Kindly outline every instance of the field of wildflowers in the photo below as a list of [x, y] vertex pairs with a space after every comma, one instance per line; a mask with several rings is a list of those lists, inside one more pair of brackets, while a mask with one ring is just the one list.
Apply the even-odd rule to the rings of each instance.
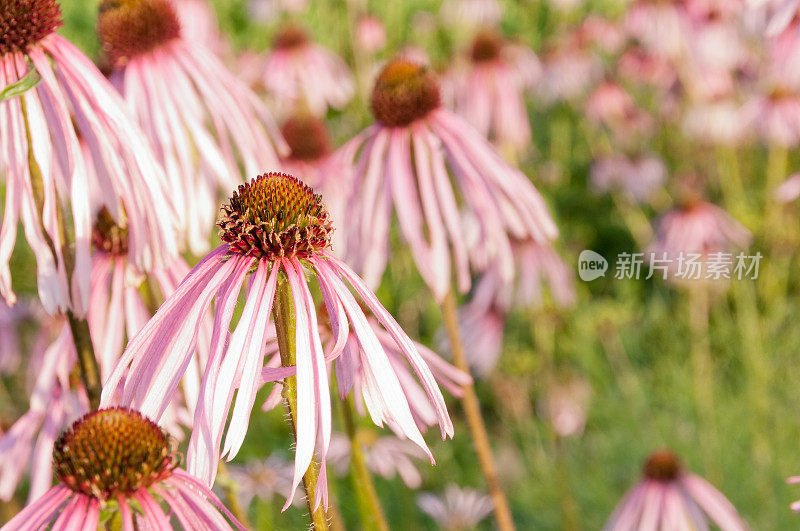
[[0, 0], [0, 460], [0, 520], [6, 529], [179, 528], [324, 529], [794, 529], [800, 522], [800, 477], [800, 363], [800, 276], [800, 2], [792, 0], [472, 0], [377, 2], [362, 0]]

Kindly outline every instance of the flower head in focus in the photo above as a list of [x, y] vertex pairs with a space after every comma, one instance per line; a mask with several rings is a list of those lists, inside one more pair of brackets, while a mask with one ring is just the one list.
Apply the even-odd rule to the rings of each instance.
[[[315, 502], [328, 505], [324, 465], [331, 435], [331, 407], [326, 363], [337, 359], [345, 351], [351, 328], [359, 346], [363, 374], [373, 383], [367, 405], [375, 424], [388, 423], [431, 455], [416, 423], [395, 369], [350, 288], [354, 290], [409, 363], [434, 409], [443, 437], [454, 432], [442, 396], [430, 369], [412, 342], [357, 275], [346, 264], [328, 253], [333, 228], [321, 197], [295, 177], [280, 173], [267, 173], [240, 187], [222, 208], [218, 223], [223, 244], [206, 255], [129, 345], [104, 389], [102, 403], [132, 405], [154, 418], [160, 418], [185, 371], [195, 345], [202, 316], [215, 297], [215, 318], [209, 357], [205, 365], [188, 453], [188, 470], [211, 485], [216, 474], [220, 452], [232, 460], [242, 445], [258, 389], [264, 382], [296, 375], [297, 402], [296, 451], [292, 494], [285, 507], [291, 504], [293, 493], [317, 450], [322, 465]], [[296, 366], [273, 368], [263, 366], [273, 304], [292, 307], [295, 317]], [[315, 274], [335, 340], [325, 351], [321, 341], [316, 307], [308, 285], [310, 273]], [[228, 332], [241, 285], [249, 275], [245, 304], [234, 332]], [[222, 438], [237, 386], [236, 400], [222, 447]], [[276, 301], [276, 291], [289, 300]]]

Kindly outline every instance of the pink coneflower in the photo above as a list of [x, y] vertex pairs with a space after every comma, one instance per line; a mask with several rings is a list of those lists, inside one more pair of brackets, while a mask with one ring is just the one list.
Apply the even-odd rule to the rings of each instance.
[[689, 202], [673, 210], [660, 218], [652, 251], [658, 253], [666, 252], [670, 256], [676, 256], [681, 252], [695, 251], [706, 253], [731, 250], [748, 246], [752, 238], [751, 232], [719, 207], [711, 203], [701, 202]]
[[[158, 529], [171, 529], [173, 520], [183, 528], [213, 530], [237, 528], [245, 529], [222, 504], [215, 494], [198, 480], [177, 467], [178, 461], [168, 434], [137, 412], [128, 409], [114, 408], [91, 412], [78, 420], [55, 441], [52, 457], [54, 472], [60, 483], [30, 504], [2, 528], [8, 531], [45, 528], [52, 525], [54, 529], [96, 529], [102, 512], [112, 508], [118, 510], [124, 531], [131, 531], [142, 526]], [[159, 501], [165, 502], [171, 511], [165, 514]]]
[[583, 21], [579, 29], [581, 39], [590, 43], [596, 46], [603, 52], [609, 54], [616, 54], [625, 43], [626, 37], [622, 29], [619, 24], [596, 15], [589, 15]]
[[541, 66], [533, 51], [523, 46], [509, 43], [496, 33], [485, 31], [477, 34], [472, 43], [467, 64], [454, 72], [455, 110], [479, 132], [499, 145], [507, 145], [519, 150], [527, 147], [530, 142], [531, 133], [523, 91], [532, 87], [541, 75]]
[[231, 189], [242, 182], [240, 164], [246, 174], [255, 174], [258, 168], [278, 165], [277, 151], [285, 149], [276, 125], [254, 93], [228, 71], [215, 55], [200, 43], [188, 40], [184, 35], [177, 12], [170, 0], [138, 0], [122, 3], [106, 0], [101, 6], [97, 27], [102, 46], [116, 67], [110, 78], [122, 94], [155, 148], [157, 158], [164, 166], [171, 185], [169, 193], [180, 207], [181, 227], [191, 250], [197, 254], [207, 249], [219, 191]]
[[[372, 431], [358, 431], [358, 442], [363, 443], [366, 463], [371, 472], [389, 480], [398, 475], [407, 487], [415, 490], [422, 485], [422, 478], [414, 461], [427, 459], [425, 453], [416, 445], [410, 441], [401, 439], [395, 436], [375, 436]], [[345, 475], [349, 469], [352, 451], [351, 440], [343, 434], [335, 433], [332, 438], [328, 458], [338, 475]]]
[[353, 76], [345, 62], [333, 52], [309, 39], [304, 30], [296, 26], [289, 25], [281, 29], [274, 39], [273, 48], [265, 62], [263, 77], [263, 84], [270, 93], [277, 98], [280, 104], [304, 105], [315, 116], [324, 116], [328, 108], [341, 109], [352, 99], [355, 89]]
[[[60, 9], [54, 0], [7, 0], [0, 6], [0, 87], [26, 86], [29, 80], [41, 77], [41, 81], [21, 95], [0, 102], [0, 164], [5, 170], [5, 200], [3, 224], [0, 230], [0, 294], [11, 304], [16, 299], [11, 289], [9, 261], [15, 244], [18, 220], [22, 222], [27, 240], [36, 257], [39, 295], [46, 310], [51, 313], [70, 310], [79, 317], [85, 310], [89, 295], [90, 243], [93, 210], [100, 205], [91, 205], [86, 166], [89, 161], [99, 170], [97, 197], [119, 223], [126, 223], [131, 229], [133, 260], [144, 269], [165, 262], [177, 252], [174, 240], [175, 212], [170, 202], [162, 170], [156, 163], [146, 140], [124, 109], [124, 103], [88, 58], [55, 31], [61, 24]], [[65, 251], [72, 243], [64, 240], [65, 232], [74, 234], [74, 250]], [[84, 153], [79, 146], [79, 136], [90, 148]]]
[[471, 264], [476, 265], [467, 247], [459, 208], [474, 217], [482, 249], [491, 259], [499, 262], [506, 278], [513, 276], [510, 237], [528, 238], [545, 243], [557, 237], [557, 229], [542, 198], [524, 174], [505, 163], [487, 141], [461, 118], [441, 107], [438, 81], [428, 69], [406, 60], [393, 60], [379, 75], [372, 93], [371, 106], [377, 122], [352, 139], [334, 155], [349, 172], [344, 183], [352, 195], [348, 206], [349, 230], [346, 234], [346, 256], [352, 257], [358, 270], [363, 272], [368, 285], [376, 286], [380, 281], [389, 255], [388, 238], [393, 209], [396, 214], [402, 235], [408, 243], [418, 269], [438, 301], [442, 300], [450, 288], [453, 268], [462, 292], [469, 289]]
[[742, 110], [742, 120], [745, 127], [753, 127], [756, 133], [765, 144], [776, 144], [783, 147], [790, 148], [800, 144], [800, 99], [794, 91], [775, 90], [769, 95], [755, 96], [745, 104]]
[[654, 274], [665, 276], [667, 271], [672, 272], [672, 278], [679, 280], [701, 280], [708, 279], [719, 280], [732, 278], [736, 262], [733, 251], [746, 248], [752, 240], [752, 234], [741, 224], [719, 207], [711, 203], [694, 199], [690, 199], [666, 214], [658, 220], [657, 227], [653, 242], [647, 252], [647, 259], [655, 261], [659, 264], [659, 271], [653, 270]]
[[660, 451], [650, 455], [644, 466], [643, 479], [626, 494], [611, 516], [605, 527], [605, 531], [633, 531], [643, 529], [707, 529], [710, 521], [724, 531], [743, 531], [748, 528], [731, 503], [716, 489], [704, 479], [685, 470], [676, 456], [671, 451]]
[[455, 485], [451, 484], [446, 489], [443, 497], [428, 493], [420, 495], [417, 503], [421, 510], [427, 514], [443, 529], [450, 531], [465, 531], [473, 528], [492, 512], [493, 506], [491, 498], [473, 489], [462, 489]]
[[662, 160], [657, 155], [647, 155], [634, 159], [630, 159], [623, 155], [616, 155], [599, 159], [593, 162], [590, 172], [590, 183], [592, 188], [599, 192], [620, 191], [628, 198], [636, 203], [647, 202], [657, 190], [661, 188], [667, 178], [667, 170]]
[[[412, 366], [436, 412], [443, 436], [453, 434], [453, 427], [431, 371], [410, 340], [359, 277], [348, 266], [327, 252], [333, 230], [321, 198], [292, 176], [270, 172], [240, 187], [221, 211], [219, 223], [224, 244], [212, 251], [196, 266], [143, 329], [131, 342], [104, 388], [103, 403], [134, 404], [151, 417], [160, 418], [177, 386], [194, 349], [202, 316], [216, 295], [214, 332], [197, 405], [188, 458], [189, 470], [210, 484], [215, 477], [223, 434], [236, 387], [238, 391], [223, 450], [231, 460], [241, 447], [257, 391], [262, 382], [262, 371], [273, 381], [296, 373], [297, 402], [296, 451], [293, 492], [318, 448], [323, 470], [331, 432], [331, 410], [326, 362], [337, 359], [345, 349], [351, 325], [360, 348], [364, 373], [372, 384], [368, 409], [376, 423], [388, 422], [430, 454], [410, 410], [396, 372], [350, 289], [354, 289]], [[296, 316], [297, 367], [264, 370], [265, 342], [276, 292], [280, 305], [291, 305]], [[336, 341], [328, 353], [323, 352], [315, 308], [305, 269], [315, 272]], [[250, 273], [244, 309], [233, 334], [228, 332], [241, 285]], [[327, 499], [325, 480], [322, 472], [316, 502]]]
[[495, 367], [501, 352], [504, 325], [506, 317], [513, 308], [536, 308], [544, 305], [544, 286], [548, 287], [555, 305], [561, 307], [571, 307], [576, 301], [572, 270], [563, 261], [552, 247], [531, 241], [514, 242], [513, 252], [516, 275], [511, 282], [505, 280], [498, 267], [493, 266], [486, 270], [475, 286], [469, 302], [459, 310], [459, 321], [468, 362], [476, 374], [485, 376]]
[[785, 91], [776, 89], [771, 94], [755, 96], [748, 101], [742, 109], [742, 120], [745, 127], [751, 127], [765, 144], [775, 144], [788, 148], [798, 145], [800, 141], [800, 99], [791, 91]]

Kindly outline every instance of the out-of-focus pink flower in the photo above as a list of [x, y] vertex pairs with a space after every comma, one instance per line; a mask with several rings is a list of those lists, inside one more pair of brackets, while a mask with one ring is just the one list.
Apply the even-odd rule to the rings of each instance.
[[[188, 454], [188, 469], [209, 484], [213, 483], [234, 391], [239, 387], [221, 453], [232, 459], [241, 448], [258, 388], [265, 382], [297, 374], [297, 401], [296, 450], [292, 497], [317, 448], [322, 468], [314, 500], [327, 506], [325, 462], [331, 434], [331, 409], [326, 363], [337, 359], [347, 348], [351, 328], [360, 348], [360, 361], [370, 385], [367, 407], [376, 424], [388, 423], [431, 455], [416, 424], [397, 374], [350, 289], [354, 290], [385, 329], [413, 369], [437, 415], [443, 438], [454, 431], [441, 393], [424, 358], [366, 285], [347, 265], [328, 253], [332, 226], [319, 196], [292, 176], [270, 172], [240, 187], [220, 214], [221, 239], [226, 242], [203, 258], [143, 329], [131, 341], [103, 390], [102, 403], [133, 405], [155, 418], [160, 418], [183, 375], [195, 345], [202, 316], [215, 297], [215, 319], [209, 358], [204, 371]], [[296, 319], [297, 367], [264, 368], [265, 345], [277, 282], [288, 282], [292, 298]], [[335, 341], [328, 353], [323, 351], [314, 301], [308, 286], [307, 269], [314, 272], [323, 297]], [[243, 311], [233, 334], [229, 330], [241, 286], [250, 273]]]
[[541, 80], [538, 86], [538, 95], [547, 102], [574, 100], [584, 95], [590, 86], [601, 77], [603, 69], [602, 63], [594, 53], [586, 50], [577, 43], [564, 42], [545, 56]]
[[401, 233], [409, 246], [419, 272], [438, 300], [442, 300], [451, 287], [453, 269], [461, 292], [468, 291], [470, 283], [470, 266], [477, 266], [466, 245], [465, 231], [459, 212], [461, 208], [474, 217], [478, 237], [482, 240], [483, 268], [491, 261], [498, 261], [505, 278], [510, 279], [514, 274], [510, 238], [529, 239], [546, 244], [557, 236], [557, 229], [541, 196], [525, 175], [505, 162], [485, 139], [461, 118], [441, 107], [438, 81], [428, 69], [404, 60], [395, 60], [386, 66], [378, 78], [372, 93], [372, 109], [377, 122], [356, 136], [333, 155], [348, 172], [343, 176], [335, 176], [349, 192], [348, 216], [352, 220], [345, 235], [348, 255], [371, 287], [379, 284], [389, 256], [389, 234], [393, 210], [397, 215]]
[[[101, 206], [106, 206], [116, 221], [129, 225], [132, 237], [131, 256], [142, 270], [166, 262], [178, 252], [175, 240], [176, 213], [163, 174], [144, 136], [126, 111], [123, 101], [88, 58], [54, 30], [61, 25], [61, 13], [55, 0], [11, 0], [4, 3], [0, 18], [5, 33], [0, 40], [0, 86], [10, 87], [39, 76], [42, 81], [22, 93], [0, 102], [0, 167], [4, 168], [5, 196], [3, 223], [0, 232], [0, 293], [10, 305], [16, 300], [11, 285], [9, 262], [16, 240], [18, 221], [22, 222], [26, 238], [36, 258], [39, 296], [46, 310], [51, 313], [70, 310], [79, 316], [85, 311], [89, 295], [90, 245], [93, 212]], [[63, 248], [71, 243], [63, 240], [64, 229], [74, 235], [74, 267], [69, 279]], [[100, 205], [91, 205], [87, 166], [91, 162], [98, 169], [99, 183], [95, 191]], [[79, 144], [79, 135], [89, 148], [84, 153]]]
[[11, 499], [26, 470], [30, 471], [29, 501], [35, 500], [50, 488], [52, 482], [51, 465], [53, 444], [59, 432], [70, 422], [89, 410], [89, 403], [83, 388], [73, 393], [70, 383], [70, 374], [77, 361], [72, 336], [68, 327], [61, 319], [50, 318], [41, 332], [48, 336], [55, 329], [59, 330], [57, 338], [40, 351], [30, 352], [31, 364], [37, 368], [28, 409], [0, 438], [0, 499], [7, 500]]
[[765, 144], [776, 144], [788, 148], [794, 147], [800, 144], [800, 96], [790, 92], [776, 91], [769, 95], [758, 95], [751, 98], [742, 109], [742, 122], [744, 127], [751, 127]]
[[777, 201], [784, 203], [788, 203], [793, 201], [800, 197], [800, 173], [796, 173], [791, 175], [779, 186], [775, 189], [774, 196]]
[[[359, 444], [363, 443], [367, 466], [374, 473], [390, 481], [398, 475], [407, 487], [415, 490], [422, 485], [422, 478], [414, 461], [426, 459], [426, 455], [418, 446], [407, 440], [400, 439], [394, 436], [375, 436], [365, 430], [357, 432]], [[352, 452], [351, 441], [343, 434], [335, 433], [332, 438], [330, 450], [328, 457], [338, 475], [345, 475], [349, 467]]]
[[698, 102], [690, 106], [685, 110], [682, 127], [684, 134], [694, 140], [706, 144], [713, 144], [733, 146], [737, 145], [744, 140], [748, 132], [744, 121], [742, 109], [740, 105], [728, 98], [716, 100]]
[[591, 388], [585, 380], [575, 377], [565, 382], [555, 383], [549, 387], [539, 405], [540, 414], [548, 421], [558, 436], [567, 437], [582, 433], [586, 423], [588, 403], [591, 395]]
[[98, 33], [102, 44], [115, 66], [111, 79], [120, 91], [155, 148], [157, 158], [165, 168], [171, 185], [168, 193], [178, 205], [183, 236], [192, 252], [201, 253], [207, 249], [219, 192], [230, 189], [242, 182], [241, 166], [246, 174], [253, 175], [261, 168], [278, 165], [278, 153], [286, 148], [272, 118], [253, 92], [227, 70], [218, 58], [200, 43], [188, 40], [184, 34], [176, 11], [169, 0], [147, 0], [122, 4], [108, 0], [109, 5], [101, 11], [98, 22]]
[[[716, 205], [702, 201], [691, 201], [671, 211], [659, 219], [654, 239], [647, 253], [654, 260], [668, 260], [667, 269], [678, 275], [676, 278], [687, 280], [703, 280], [711, 278], [715, 281], [732, 277], [735, 261], [729, 253], [726, 265], [723, 254], [748, 247], [752, 239], [751, 232]], [[729, 276], [713, 274], [709, 268], [711, 263], [716, 263], [721, 267], [727, 266]]]
[[446, 24], [467, 29], [477, 28], [496, 27], [502, 18], [504, 9], [501, 3], [497, 0], [446, 0], [441, 4], [440, 13], [442, 18]]
[[498, 33], [486, 31], [478, 34], [473, 40], [469, 54], [469, 60], [454, 69], [451, 75], [455, 99], [454, 106], [457, 113], [465, 118], [478, 132], [498, 145], [522, 150], [530, 144], [531, 134], [527, 111], [522, 91], [532, 88], [541, 75], [541, 66], [534, 52], [524, 46], [506, 42]]
[[[168, 434], [135, 411], [114, 408], [95, 411], [80, 418], [56, 440], [53, 452], [53, 470], [60, 483], [32, 502], [2, 528], [7, 531], [45, 528], [96, 529], [100, 520], [100, 514], [109, 501], [116, 502], [123, 529], [132, 530], [134, 525], [157, 529], [171, 529], [173, 518], [182, 528], [189, 529], [245, 529], [225, 507], [209, 488], [179, 468]], [[165, 502], [171, 511], [164, 514], [159, 501]]]
[[642, 529], [707, 529], [710, 521], [724, 531], [745, 531], [748, 527], [738, 514], [735, 508], [720, 492], [704, 479], [685, 470], [675, 455], [669, 451], [660, 451], [652, 454], [645, 463], [642, 480], [628, 491], [606, 524], [605, 531], [632, 531]]
[[493, 506], [491, 499], [487, 496], [473, 489], [463, 489], [451, 483], [446, 489], [443, 497], [428, 493], [420, 495], [417, 502], [420, 509], [431, 517], [440, 527], [449, 531], [465, 531], [473, 528], [492, 512]]
[[671, 2], [652, 2], [648, 0], [638, 0], [627, 10], [624, 24], [629, 36], [636, 39], [650, 52], [671, 59], [677, 59], [686, 53], [687, 27], [688, 22], [680, 4]]
[[386, 44], [386, 31], [382, 22], [376, 17], [367, 15], [362, 17], [357, 21], [356, 32], [356, 40], [358, 44], [365, 53], [370, 54], [376, 53], [384, 48]]
[[640, 138], [650, 133], [654, 126], [652, 118], [643, 110], [636, 105], [630, 95], [617, 84], [612, 82], [604, 82], [595, 89], [589, 97], [585, 106], [586, 115], [589, 120], [608, 127], [621, 142], [627, 143], [634, 139]]
[[631, 82], [651, 85], [663, 93], [670, 89], [677, 80], [677, 74], [671, 61], [661, 56], [650, 53], [640, 47], [632, 47], [624, 52], [618, 61], [617, 70], [622, 78]]
[[254, 498], [266, 502], [270, 502], [276, 494], [288, 498], [292, 489], [292, 476], [293, 464], [276, 454], [272, 454], [267, 459], [251, 461], [244, 465], [228, 465], [227, 470], [231, 480], [235, 485], [241, 506], [246, 510]]
[[618, 52], [625, 43], [625, 35], [623, 30], [619, 24], [595, 15], [589, 15], [584, 20], [579, 29], [580, 39], [598, 47], [600, 51], [609, 54], [614, 54]]
[[658, 189], [662, 187], [667, 177], [666, 167], [661, 159], [655, 155], [642, 156], [636, 159], [631, 159], [623, 155], [616, 155], [599, 159], [593, 162], [590, 172], [590, 183], [593, 189], [599, 192], [620, 191], [633, 201], [639, 203], [648, 201]]
[[310, 40], [304, 30], [296, 26], [289, 25], [282, 28], [273, 40], [273, 47], [264, 64], [263, 83], [266, 88], [278, 101], [279, 105], [291, 107], [304, 106], [315, 116], [324, 116], [328, 108], [342, 109], [354, 96], [355, 85], [352, 73], [346, 63], [332, 51]]

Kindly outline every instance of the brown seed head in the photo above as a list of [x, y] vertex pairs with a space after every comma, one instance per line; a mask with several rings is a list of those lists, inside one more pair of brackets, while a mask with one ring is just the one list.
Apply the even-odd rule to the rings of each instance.
[[312, 161], [317, 160], [331, 153], [331, 142], [324, 122], [309, 114], [305, 113], [292, 115], [282, 126], [281, 131], [291, 150], [290, 158], [295, 160]]
[[486, 62], [492, 61], [496, 59], [500, 56], [504, 43], [502, 37], [495, 32], [486, 30], [477, 34], [473, 41], [470, 51], [471, 60], [475, 63]]
[[273, 48], [288, 50], [286, 49], [298, 48], [304, 45], [308, 42], [308, 37], [304, 30], [298, 26], [294, 25], [288, 25], [279, 30], [273, 40]]
[[220, 238], [229, 244], [231, 252], [271, 260], [283, 257], [307, 258], [323, 250], [330, 245], [333, 228], [327, 211], [319, 195], [297, 178], [283, 173], [272, 172], [260, 176], [238, 188], [230, 199], [229, 204], [223, 206], [217, 223], [220, 228]]
[[430, 112], [440, 106], [440, 92], [438, 82], [435, 75], [428, 68], [406, 60], [398, 59], [389, 63], [380, 73], [373, 88], [371, 99], [371, 107], [376, 120], [385, 126], [394, 127], [400, 127], [408, 125], [418, 119], [423, 118]]
[[645, 462], [643, 472], [646, 478], [657, 481], [666, 482], [673, 481], [678, 478], [682, 470], [682, 466], [679, 460], [675, 454], [668, 450], [663, 450], [652, 453]]
[[0, 56], [13, 52], [26, 52], [32, 46], [61, 26], [62, 22], [60, 7], [55, 0], [0, 0]]
[[119, 65], [136, 56], [147, 53], [180, 36], [180, 23], [176, 12], [169, 0], [102, 0], [99, 9], [97, 31], [103, 48], [115, 64]]
[[56, 440], [53, 451], [54, 472], [60, 482], [72, 490], [100, 500], [112, 499], [119, 495], [128, 496], [140, 489], [145, 488], [169, 476], [177, 464], [170, 437], [154, 423], [135, 411], [122, 408], [112, 408], [92, 412], [79, 419]]

